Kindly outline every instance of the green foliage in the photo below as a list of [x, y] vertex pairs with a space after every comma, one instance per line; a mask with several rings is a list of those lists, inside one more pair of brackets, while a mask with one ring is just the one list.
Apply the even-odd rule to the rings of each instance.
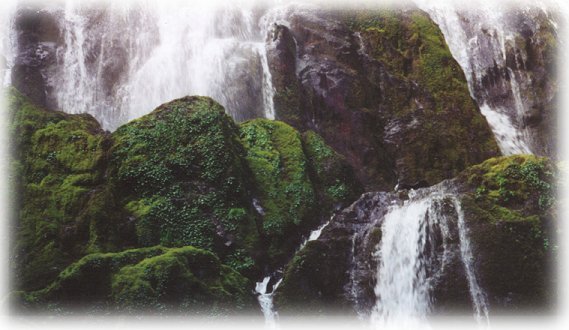
[[313, 181], [318, 188], [318, 192], [323, 192], [319, 198], [319, 202], [331, 208], [335, 204], [346, 204], [357, 198], [362, 189], [358, 184], [353, 171], [346, 161], [344, 157], [337, 153], [325, 143], [324, 139], [313, 131], [306, 131], [302, 136], [305, 153], [311, 167], [313, 175]]
[[475, 196], [477, 201], [482, 202], [486, 200], [497, 205], [512, 208], [532, 207], [546, 211], [555, 203], [553, 182], [555, 182], [555, 175], [552, 166], [547, 159], [528, 155], [516, 155], [516, 156], [492, 158], [479, 165], [473, 166], [463, 173], [461, 177], [467, 177], [470, 185], [476, 186]]
[[245, 236], [255, 232], [255, 220], [251, 214], [247, 195], [250, 188], [243, 148], [239, 142], [238, 129], [219, 104], [206, 97], [186, 97], [163, 105], [148, 115], [122, 126], [113, 134], [114, 142], [111, 151], [111, 166], [116, 185], [122, 187], [123, 202], [127, 211], [137, 218], [136, 229], [139, 244], [146, 246], [161, 244], [172, 246], [190, 245], [211, 250], [215, 250], [216, 227], [221, 226], [228, 235], [232, 235], [243, 241]]
[[247, 151], [247, 160], [253, 173], [260, 199], [265, 210], [265, 214], [263, 222], [263, 228], [266, 234], [271, 237], [280, 237], [294, 226], [301, 225], [307, 218], [315, 202], [313, 188], [309, 179], [307, 161], [303, 151], [300, 135], [295, 129], [282, 122], [258, 119], [242, 123], [241, 128], [241, 138]]

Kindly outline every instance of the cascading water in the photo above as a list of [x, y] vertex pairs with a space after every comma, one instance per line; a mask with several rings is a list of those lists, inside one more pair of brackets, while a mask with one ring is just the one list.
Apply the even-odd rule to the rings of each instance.
[[124, 123], [147, 113], [160, 104], [187, 95], [202, 95], [209, 96], [221, 103], [235, 120], [240, 121], [258, 117], [275, 118], [273, 99], [275, 93], [267, 59], [265, 40], [270, 26], [262, 18], [263, 10], [251, 6], [194, 4], [186, 2], [178, 2], [163, 6], [157, 1], [139, 1], [103, 2], [96, 5], [68, 0], [62, 5], [54, 3], [44, 8], [56, 22], [60, 36], [52, 50], [56, 60], [50, 66], [46, 84], [51, 91], [49, 96], [57, 108], [70, 113], [90, 113], [100, 121], [103, 127], [112, 130]]
[[[551, 27], [555, 33], [558, 23], [550, 16], [551, 2], [546, 5], [534, 2], [520, 10], [521, 16], [507, 3], [482, 1], [470, 2], [470, 6], [464, 7], [455, 2], [436, 3], [423, 0], [413, 0], [421, 9], [427, 12], [443, 33], [452, 54], [465, 73], [471, 95], [476, 100], [494, 133], [503, 155], [536, 153], [541, 154], [546, 153], [538, 140], [539, 131], [530, 124], [533, 108], [543, 108], [542, 104], [532, 104], [537, 98], [541, 102], [550, 102], [554, 95], [555, 87], [549, 86], [549, 73], [538, 83], [533, 81], [537, 75], [529, 63], [532, 50], [528, 49], [528, 43], [533, 42], [527, 36], [536, 33], [542, 28], [547, 29]], [[537, 92], [536, 85], [547, 85], [542, 92]], [[540, 116], [545, 116], [542, 109]]]
[[[383, 327], [410, 328], [422, 327], [431, 309], [431, 293], [448, 266], [452, 252], [449, 242], [452, 234], [451, 229], [454, 222], [457, 228], [460, 248], [460, 258], [465, 271], [474, 311], [475, 318], [480, 321], [488, 320], [488, 312], [484, 293], [478, 285], [472, 262], [473, 262], [468, 235], [459, 201], [451, 193], [446, 193], [442, 187], [436, 187], [412, 191], [409, 200], [390, 206], [381, 223], [382, 238], [376, 249], [375, 256], [377, 260], [376, 283], [374, 290], [377, 299], [371, 311], [371, 322]], [[449, 205], [453, 211], [449, 212]]]
[[276, 322], [278, 319], [278, 315], [274, 309], [273, 300], [273, 296], [275, 292], [282, 280], [282, 278], [280, 279], [269, 289], [269, 284], [272, 276], [266, 276], [261, 282], [257, 282], [255, 290], [258, 294], [258, 300], [265, 319], [265, 324], [271, 328], [276, 328]]

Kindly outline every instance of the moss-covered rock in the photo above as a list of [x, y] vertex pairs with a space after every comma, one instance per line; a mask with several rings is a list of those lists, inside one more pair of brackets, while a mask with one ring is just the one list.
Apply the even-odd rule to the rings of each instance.
[[220, 263], [219, 259], [210, 252], [189, 246], [178, 248], [157, 247], [128, 250], [118, 253], [90, 254], [65, 269], [52, 284], [41, 290], [19, 295], [18, 307], [23, 307], [22, 311], [41, 310], [63, 313], [71, 313], [80, 311], [101, 312], [137, 312], [166, 313], [179, 312], [210, 315], [233, 313], [251, 310], [255, 304], [255, 300], [250, 289], [252, 285], [247, 279], [231, 268]]
[[105, 163], [105, 154], [108, 144], [108, 138], [94, 118], [88, 115], [70, 115], [59, 112], [44, 110], [31, 103], [14, 89], [10, 89], [7, 94], [8, 106], [11, 118], [10, 128], [12, 153], [11, 164], [15, 206], [14, 243], [13, 247], [16, 273], [16, 287], [23, 289], [37, 288], [47, 284], [67, 264], [85, 253], [88, 243], [90, 222], [83, 214], [92, 200], [94, 193], [102, 183]]
[[367, 190], [390, 190], [397, 184], [402, 188], [427, 186], [455, 176], [467, 167], [499, 154], [498, 146], [488, 125], [470, 95], [464, 74], [452, 56], [441, 32], [425, 13], [418, 10], [320, 10], [307, 15], [291, 15], [288, 27], [275, 25], [268, 43], [270, 52], [269, 63], [276, 89], [275, 104], [277, 117], [302, 131], [313, 130], [323, 137], [325, 141], [346, 158]]
[[532, 310], [541, 309], [546, 310], [555, 303], [557, 280], [555, 276], [558, 253], [555, 192], [554, 185], [556, 181], [555, 168], [548, 159], [527, 155], [520, 155], [490, 159], [479, 165], [471, 167], [460, 175], [458, 182], [468, 188], [462, 195], [462, 203], [472, 242], [473, 253], [476, 257], [475, 264], [481, 287], [485, 290], [491, 307], [494, 312], [511, 312], [523, 309]]
[[284, 122], [257, 119], [241, 124], [241, 138], [247, 153], [247, 161], [252, 172], [263, 220], [262, 225], [263, 233], [269, 243], [268, 256], [272, 265], [276, 266], [291, 255], [299, 244], [301, 235], [330, 215], [335, 206], [344, 205], [354, 198], [361, 188], [355, 183], [353, 173], [341, 156], [336, 153], [314, 132], [307, 132], [304, 136]]
[[151, 113], [120, 127], [112, 136], [113, 142], [110, 152], [109, 182], [116, 190], [125, 212], [135, 219], [137, 246], [150, 246], [158, 244], [169, 246], [191, 245], [216, 252], [221, 258], [240, 258], [238, 268], [247, 269], [254, 265], [249, 256], [257, 240], [256, 218], [252, 210], [250, 195], [251, 186], [248, 166], [245, 160], [245, 151], [240, 142], [238, 128], [220, 105], [207, 97], [185, 97], [162, 105]]
[[347, 20], [352, 29], [360, 33], [363, 46], [370, 56], [381, 62], [392, 76], [416, 85], [412, 93], [413, 102], [408, 102], [399, 91], [386, 89], [384, 99], [388, 130], [387, 150], [395, 157], [395, 168], [400, 185], [421, 186], [432, 185], [446, 178], [452, 178], [469, 165], [476, 164], [490, 157], [498, 155], [499, 151], [491, 130], [470, 95], [465, 77], [458, 63], [453, 59], [442, 33], [426, 13], [416, 10], [410, 11], [380, 10], [355, 12], [347, 16]]

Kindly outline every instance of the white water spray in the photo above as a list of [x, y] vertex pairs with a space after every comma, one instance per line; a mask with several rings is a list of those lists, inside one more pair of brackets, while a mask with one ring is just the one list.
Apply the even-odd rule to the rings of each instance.
[[257, 282], [255, 290], [258, 294], [258, 299], [263, 315], [264, 315], [265, 323], [269, 328], [274, 329], [277, 327], [278, 313], [274, 309], [273, 300], [273, 296], [276, 290], [282, 281], [282, 278], [277, 281], [274, 285], [270, 291], [268, 285], [271, 279], [271, 276], [266, 276], [261, 282]]
[[[423, 328], [432, 306], [431, 293], [437, 281], [444, 273], [451, 253], [448, 242], [450, 235], [449, 224], [456, 221], [460, 248], [460, 256], [466, 275], [475, 317], [479, 322], [488, 320], [488, 310], [484, 293], [478, 284], [474, 270], [472, 253], [462, 210], [455, 196], [434, 187], [411, 193], [410, 199], [400, 204], [390, 206], [381, 226], [382, 238], [374, 255], [378, 259], [375, 291], [376, 301], [371, 314], [372, 323], [382, 327], [405, 329]], [[455, 213], [444, 211], [442, 204], [451, 202]], [[441, 240], [442, 251], [434, 248], [438, 236]]]
[[[433, 21], [438, 24], [444, 36], [452, 54], [465, 73], [471, 95], [477, 101], [482, 113], [486, 118], [495, 136], [502, 154], [506, 155], [535, 153], [532, 149], [533, 132], [523, 124], [524, 118], [531, 110], [529, 105], [522, 100], [522, 93], [532, 95], [531, 75], [522, 70], [513, 70], [508, 65], [507, 60], [508, 48], [517, 49], [520, 36], [517, 29], [521, 26], [510, 18], [511, 7], [507, 4], [497, 1], [492, 2], [484, 1], [469, 2], [469, 6], [450, 1], [442, 3], [424, 0], [413, 0], [419, 7], [428, 13]], [[508, 92], [511, 96], [503, 107], [495, 96], [491, 96], [484, 84], [483, 79], [491, 79], [486, 76], [487, 71], [491, 71], [497, 69], [508, 74], [508, 78], [501, 81], [501, 88]], [[527, 8], [540, 8], [545, 12], [545, 4], [529, 2]], [[515, 57], [516, 65], [521, 67], [523, 63], [518, 63], [518, 57]], [[528, 60], [522, 57], [520, 61], [524, 62]], [[555, 22], [551, 21], [552, 26], [556, 26]]]
[[53, 90], [53, 97], [57, 107], [68, 113], [90, 113], [100, 121], [103, 127], [112, 130], [128, 121], [146, 114], [162, 103], [187, 95], [198, 95], [209, 96], [218, 101], [235, 120], [240, 121], [258, 117], [275, 118], [273, 97], [275, 93], [269, 68], [265, 43], [268, 26], [262, 16], [264, 11], [249, 4], [225, 4], [197, 5], [190, 2], [175, 2], [165, 6], [157, 1], [139, 1], [103, 2], [95, 5], [69, 0], [60, 5], [55, 3], [46, 8], [59, 26], [62, 39], [56, 49], [57, 61], [50, 69], [47, 83]]

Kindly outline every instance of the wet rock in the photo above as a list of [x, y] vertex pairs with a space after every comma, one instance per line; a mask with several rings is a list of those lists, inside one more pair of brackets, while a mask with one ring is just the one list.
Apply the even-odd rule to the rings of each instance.
[[[491, 159], [481, 164], [470, 167], [453, 180], [446, 181], [436, 186], [413, 191], [411, 196], [400, 196], [401, 191], [394, 193], [366, 193], [349, 207], [336, 214], [316, 241], [311, 242], [295, 256], [285, 269], [284, 278], [275, 295], [275, 305], [285, 316], [299, 310], [314, 314], [355, 313], [368, 316], [376, 303], [376, 288], [380, 259], [378, 249], [385, 235], [383, 225], [388, 211], [431, 196], [429, 211], [415, 220], [424, 222], [425, 240], [419, 255], [421, 268], [428, 281], [431, 315], [472, 315], [475, 311], [472, 294], [476, 289], [472, 283], [476, 283], [484, 295], [477, 300], [482, 304], [481, 316], [487, 307], [491, 315], [527, 311], [550, 311], [556, 301], [555, 290], [557, 279], [553, 274], [557, 257], [556, 223], [554, 219], [555, 201], [553, 194], [554, 171], [547, 159], [530, 156], [513, 156]], [[468, 240], [472, 260], [466, 260], [463, 250], [467, 248], [461, 236], [459, 218], [461, 211], [464, 216], [465, 236]], [[472, 266], [470, 274], [465, 265], [468, 261]]]
[[[398, 182], [409, 187], [430, 185], [455, 175], [467, 166], [497, 154], [498, 150], [488, 125], [471, 99], [459, 66], [452, 58], [440, 32], [425, 14], [416, 11], [356, 12], [335, 12], [315, 10], [291, 15], [288, 26], [276, 26], [268, 42], [269, 49], [273, 49], [269, 62], [273, 78], [277, 83], [276, 107], [277, 117], [300, 129], [311, 129], [316, 131], [356, 169], [358, 179], [365, 184], [368, 190], [389, 190]], [[485, 141], [467, 146], [456, 141]], [[397, 27], [388, 25], [392, 16]]]

